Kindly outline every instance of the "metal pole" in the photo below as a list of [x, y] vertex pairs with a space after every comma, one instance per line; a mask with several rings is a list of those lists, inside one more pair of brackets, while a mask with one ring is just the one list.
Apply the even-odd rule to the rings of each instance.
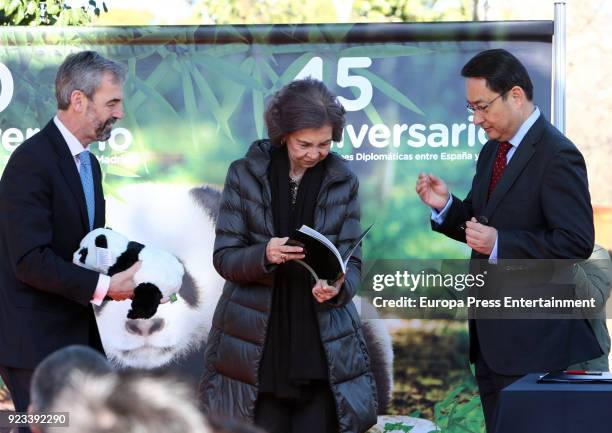
[[553, 93], [553, 123], [560, 132], [565, 133], [566, 117], [566, 1], [556, 1], [554, 12], [554, 38], [553, 42], [554, 48], [554, 70]]

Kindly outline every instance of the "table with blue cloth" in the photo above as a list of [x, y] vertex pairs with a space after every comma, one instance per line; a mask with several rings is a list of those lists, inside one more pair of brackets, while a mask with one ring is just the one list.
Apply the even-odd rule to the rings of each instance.
[[500, 396], [497, 421], [493, 433], [608, 433], [612, 432], [612, 384], [580, 383], [537, 383], [538, 378], [544, 374], [535, 374], [527, 375], [502, 390]]

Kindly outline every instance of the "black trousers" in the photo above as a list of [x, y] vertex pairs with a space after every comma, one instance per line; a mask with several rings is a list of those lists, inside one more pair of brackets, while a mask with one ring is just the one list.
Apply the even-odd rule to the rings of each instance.
[[[33, 370], [15, 368], [0, 366], [0, 375], [4, 383], [9, 390], [16, 412], [27, 412], [30, 401], [30, 385], [33, 373]], [[30, 433], [30, 428], [19, 428], [19, 433]]]
[[486, 429], [487, 433], [492, 433], [496, 422], [499, 402], [499, 395], [501, 390], [522, 377], [522, 375], [513, 376], [511, 375], [502, 375], [495, 372], [489, 368], [482, 356], [479, 347], [476, 354], [475, 367], [475, 374], [483, 409], [485, 419]]
[[270, 433], [339, 433], [339, 428], [334, 399], [329, 384], [325, 382], [309, 385], [308, 397], [297, 399], [284, 399], [261, 393], [257, 402], [255, 413], [255, 424]]

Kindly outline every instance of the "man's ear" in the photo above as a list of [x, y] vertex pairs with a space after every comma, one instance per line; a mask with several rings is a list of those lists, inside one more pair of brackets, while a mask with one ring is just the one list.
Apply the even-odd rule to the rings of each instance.
[[81, 113], [85, 112], [87, 105], [88, 101], [86, 95], [80, 90], [74, 90], [70, 96], [70, 105], [76, 112]]
[[510, 89], [508, 93], [509, 97], [513, 99], [515, 103], [522, 105], [524, 104], [527, 99], [526, 95], [523, 89], [519, 86], [516, 85]]

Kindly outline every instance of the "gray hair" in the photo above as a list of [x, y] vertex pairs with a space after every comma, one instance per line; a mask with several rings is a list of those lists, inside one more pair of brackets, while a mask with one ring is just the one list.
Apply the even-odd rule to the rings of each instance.
[[111, 73], [115, 81], [121, 83], [125, 82], [127, 71], [125, 66], [112, 60], [106, 58], [94, 51], [82, 51], [68, 56], [60, 66], [56, 76], [55, 85], [55, 92], [58, 109], [65, 110], [70, 106], [70, 98], [73, 91], [80, 90], [91, 100], [99, 86], [105, 73]]
[[58, 394], [63, 390], [67, 383], [66, 379], [72, 372], [82, 372], [97, 377], [108, 375], [113, 371], [110, 364], [102, 354], [87, 346], [72, 345], [56, 351], [45, 358], [35, 370], [32, 379], [30, 392], [32, 408], [37, 412], [47, 412]]
[[135, 371], [131, 373], [94, 378], [86, 375], [76, 373], [68, 378], [73, 385], [65, 388], [55, 402], [51, 412], [69, 412], [69, 426], [48, 429], [47, 432], [75, 433], [211, 433], [203, 416], [199, 409], [191, 389], [185, 384], [175, 379], [163, 376], [150, 376], [142, 372]]

